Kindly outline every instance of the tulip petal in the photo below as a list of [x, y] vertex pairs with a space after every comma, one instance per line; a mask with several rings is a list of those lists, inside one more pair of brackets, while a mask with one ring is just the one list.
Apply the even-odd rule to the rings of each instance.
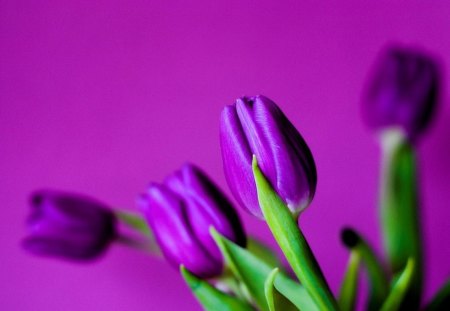
[[222, 257], [218, 248], [209, 233], [209, 227], [212, 226], [228, 238], [241, 245], [245, 245], [245, 236], [239, 219], [234, 209], [229, 201], [211, 180], [198, 168], [191, 164], [187, 164], [182, 167], [177, 176], [182, 176], [180, 181], [183, 185], [179, 193], [184, 199], [187, 206], [186, 210], [190, 222], [193, 230], [197, 238], [203, 246], [216, 259], [221, 262]]
[[220, 138], [224, 172], [229, 187], [239, 204], [246, 209], [252, 214], [262, 219], [263, 217], [258, 204], [256, 193], [256, 188], [251, 167], [251, 162], [252, 152], [246, 138], [237, 113], [235, 106], [226, 106], [221, 114], [220, 127]]
[[192, 227], [189, 221], [185, 203], [176, 193], [165, 186], [152, 184], [147, 193], [147, 204], [143, 207], [143, 211], [152, 229], [164, 255], [174, 267], [178, 268], [179, 264], [182, 263], [191, 271], [200, 277], [208, 277], [219, 274], [222, 269], [222, 264], [214, 258], [206, 251], [193, 232]]

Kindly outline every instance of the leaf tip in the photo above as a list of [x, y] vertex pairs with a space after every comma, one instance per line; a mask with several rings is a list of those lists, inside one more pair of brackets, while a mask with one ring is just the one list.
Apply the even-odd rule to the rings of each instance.
[[182, 263], [179, 267], [180, 272], [185, 279], [187, 278], [185, 277], [189, 277], [189, 273], [188, 271]]
[[261, 173], [258, 163], [256, 156], [256, 155], [253, 154], [252, 157], [252, 170], [254, 175], [256, 176], [256, 175]]
[[223, 243], [222, 239], [222, 235], [216, 230], [214, 226], [210, 225], [212, 226], [209, 226], [209, 232], [212, 237], [216, 243], [219, 247], [220, 248]]
[[200, 280], [191, 273], [190, 273], [188, 269], [186, 269], [184, 265], [180, 265], [180, 267], [179, 268], [182, 276], [190, 288], [194, 291], [201, 285], [201, 280]]

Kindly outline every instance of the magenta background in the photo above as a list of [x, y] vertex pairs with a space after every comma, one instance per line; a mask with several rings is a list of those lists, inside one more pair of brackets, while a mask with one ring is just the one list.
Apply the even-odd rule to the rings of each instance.
[[[198, 163], [225, 188], [218, 139], [218, 118], [222, 107], [243, 94], [265, 94], [278, 103], [305, 137], [315, 156], [319, 175], [318, 191], [313, 204], [301, 219], [302, 226], [334, 290], [338, 287], [348, 255], [338, 241], [338, 232], [343, 225], [354, 225], [379, 247], [375, 205], [378, 167], [378, 149], [373, 138], [360, 119], [358, 102], [365, 77], [379, 49], [391, 40], [415, 44], [435, 52], [447, 67], [450, 62], [450, 7], [447, 1], [377, 1], [348, 1], [319, 6], [301, 1], [270, 2], [206, 1], [189, 4], [179, 1], [10, 1], [0, 0], [0, 190], [1, 213], [0, 228], [0, 307], [5, 310], [154, 310], [200, 310], [176, 272], [165, 263], [115, 245], [102, 260], [86, 266], [31, 257], [19, 248], [19, 240], [25, 233], [23, 222], [27, 214], [26, 196], [31, 190], [42, 187], [66, 189], [90, 194], [116, 206], [133, 207], [135, 197], [150, 180], [159, 180], [187, 160]], [[427, 298], [450, 274], [450, 207], [449, 203], [450, 159], [450, 107], [443, 105], [433, 127], [420, 146], [424, 205], [423, 218], [427, 248]], [[265, 225], [242, 213], [248, 231], [272, 242]]]

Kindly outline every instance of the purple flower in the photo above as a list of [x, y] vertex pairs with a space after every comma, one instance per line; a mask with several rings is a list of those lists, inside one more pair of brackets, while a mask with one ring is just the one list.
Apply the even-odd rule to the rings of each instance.
[[39, 255], [58, 257], [77, 260], [86, 260], [95, 258], [102, 253], [116, 236], [116, 220], [111, 210], [104, 205], [88, 197], [56, 191], [42, 190], [32, 194], [30, 201], [32, 211], [27, 223], [28, 235], [23, 242], [24, 248], [30, 252]]
[[432, 58], [420, 52], [408, 48], [390, 47], [383, 53], [378, 62], [373, 75], [370, 80], [363, 98], [363, 115], [366, 122], [370, 127], [377, 130], [392, 127], [400, 127], [410, 140], [414, 140], [430, 123], [438, 99], [439, 83], [439, 74], [437, 65]]
[[190, 271], [200, 277], [213, 277], [218, 275], [222, 272], [223, 266], [222, 256], [209, 231], [211, 225], [220, 233], [232, 241], [242, 246], [246, 244], [246, 238], [241, 224], [237, 214], [229, 201], [208, 177], [198, 168], [189, 164], [187, 164], [167, 178], [163, 184], [150, 184], [147, 193], [143, 195], [139, 203], [156, 238], [166, 259], [178, 270], [181, 263]]
[[273, 101], [266, 97], [260, 95], [253, 97], [244, 97], [237, 99], [234, 105], [226, 106], [222, 112], [220, 133], [222, 154], [225, 175], [232, 192], [241, 205], [259, 218], [263, 218], [258, 201], [255, 183], [251, 165], [253, 153], [254, 154], [263, 173], [279, 196], [283, 199], [293, 213], [297, 214], [307, 207], [314, 195], [317, 181], [316, 169], [312, 155], [307, 145], [297, 130]]

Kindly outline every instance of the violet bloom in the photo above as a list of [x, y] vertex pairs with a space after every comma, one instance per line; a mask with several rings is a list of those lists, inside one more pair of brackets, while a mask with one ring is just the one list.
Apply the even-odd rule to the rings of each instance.
[[252, 170], [252, 154], [256, 156], [258, 165], [276, 192], [294, 214], [298, 214], [308, 206], [314, 195], [317, 181], [316, 167], [311, 152], [300, 134], [276, 104], [268, 98], [260, 95], [252, 97], [244, 97], [237, 99], [234, 105], [226, 106], [222, 112], [220, 133], [223, 164], [225, 173], [229, 186], [239, 203], [254, 215], [263, 218], [258, 201], [256, 187]]
[[86, 260], [95, 258], [102, 253], [116, 236], [116, 220], [111, 210], [105, 205], [87, 197], [56, 191], [43, 190], [32, 194], [30, 201], [32, 211], [27, 223], [28, 235], [23, 241], [23, 245], [26, 250], [34, 254], [78, 260]]
[[242, 246], [246, 244], [246, 238], [240, 221], [236, 212], [230, 202], [209, 178], [198, 168], [190, 164], [187, 164], [167, 178], [163, 184], [151, 184], [139, 203], [146, 218], [166, 259], [178, 270], [181, 263], [190, 271], [196, 275], [203, 278], [218, 276], [222, 272], [223, 266], [222, 256], [209, 231], [211, 226], [227, 238]]
[[403, 130], [405, 135], [412, 141], [429, 125], [437, 102], [439, 86], [439, 74], [437, 65], [432, 58], [420, 52], [408, 48], [392, 47], [384, 52], [378, 62], [363, 98], [363, 116], [370, 127], [377, 130], [392, 127], [397, 127]]

